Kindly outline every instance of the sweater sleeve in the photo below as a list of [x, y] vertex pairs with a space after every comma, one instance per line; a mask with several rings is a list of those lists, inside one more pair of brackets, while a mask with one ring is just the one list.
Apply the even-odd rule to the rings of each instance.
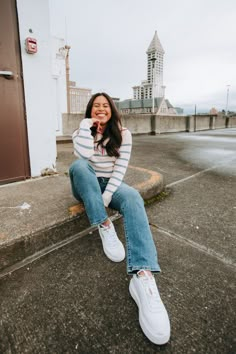
[[113, 171], [105, 190], [103, 194], [103, 198], [104, 204], [107, 207], [111, 201], [113, 193], [115, 192], [122, 182], [127, 169], [130, 158], [132, 146], [132, 136], [129, 130], [127, 129], [123, 129], [122, 132], [122, 143], [119, 151], [121, 156], [117, 158], [114, 165]]
[[92, 120], [87, 118], [86, 118], [81, 121], [79, 129], [75, 130], [73, 134], [72, 133], [72, 137], [74, 148], [74, 154], [78, 157], [84, 159], [88, 159], [92, 156], [94, 155], [94, 139], [92, 135], [91, 136], [91, 131], [90, 129], [92, 125]]

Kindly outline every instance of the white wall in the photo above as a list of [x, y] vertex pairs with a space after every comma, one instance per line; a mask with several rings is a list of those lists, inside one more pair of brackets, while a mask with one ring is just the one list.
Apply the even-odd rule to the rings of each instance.
[[[51, 54], [50, 30], [49, 7], [48, 0], [33, 1], [31, 0], [17, 0], [18, 18], [19, 22], [20, 42], [22, 54], [23, 75], [24, 81], [25, 101], [27, 120], [28, 135], [30, 162], [31, 168], [31, 177], [38, 176], [47, 168], [51, 169], [55, 167], [56, 161], [55, 112], [53, 93], [52, 65]], [[37, 39], [38, 45], [38, 52], [35, 54], [28, 54], [25, 50], [25, 37], [32, 37]]]
[[65, 45], [64, 39], [55, 37], [51, 37], [52, 61], [52, 68], [53, 90], [53, 99], [55, 103], [53, 105], [54, 111], [54, 115], [53, 113], [54, 118], [56, 134], [58, 136], [62, 135], [62, 114], [67, 112], [67, 98], [66, 77], [65, 56], [65, 52], [63, 49]]

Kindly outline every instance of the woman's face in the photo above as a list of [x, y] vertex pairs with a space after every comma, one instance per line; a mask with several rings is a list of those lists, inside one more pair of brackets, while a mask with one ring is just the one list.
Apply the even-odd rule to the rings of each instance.
[[109, 103], [105, 96], [104, 96], [101, 95], [96, 97], [93, 103], [91, 113], [91, 118], [96, 118], [101, 126], [105, 126], [107, 122], [111, 119], [112, 111], [111, 113], [111, 108]]

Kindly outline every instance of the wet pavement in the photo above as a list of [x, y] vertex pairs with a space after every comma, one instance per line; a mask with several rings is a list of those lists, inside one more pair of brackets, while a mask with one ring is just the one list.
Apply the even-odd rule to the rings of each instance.
[[[151, 344], [141, 332], [138, 322], [137, 309], [128, 292], [129, 278], [126, 274], [126, 263], [115, 264], [106, 259], [103, 253], [98, 233], [95, 231], [63, 247], [8, 275], [0, 280], [0, 300], [1, 306], [0, 325], [0, 353], [156, 353], [161, 351], [168, 353], [223, 353], [230, 354], [236, 352], [235, 290], [236, 198], [236, 128], [190, 134], [186, 133], [154, 136], [137, 136], [133, 138], [132, 165], [161, 173], [165, 177], [166, 189], [166, 198], [146, 207], [154, 239], [157, 246], [162, 272], [156, 276], [162, 298], [169, 312], [172, 328], [171, 341], [165, 346], [161, 347]], [[65, 173], [73, 156], [71, 152], [71, 144], [61, 144], [58, 148], [58, 167], [61, 174]], [[115, 224], [121, 240], [125, 242], [122, 221], [118, 219]]]

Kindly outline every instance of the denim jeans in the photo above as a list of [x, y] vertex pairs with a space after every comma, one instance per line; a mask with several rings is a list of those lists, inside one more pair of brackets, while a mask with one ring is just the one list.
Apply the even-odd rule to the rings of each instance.
[[[134, 273], [141, 269], [147, 269], [153, 272], [159, 272], [160, 268], [158, 263], [156, 247], [154, 243], [145, 209], [143, 200], [138, 191], [123, 182], [113, 194], [109, 207], [118, 211], [123, 216], [126, 241], [127, 267], [127, 273], [130, 274]], [[93, 168], [89, 163], [89, 161], [84, 159], [78, 159], [70, 167], [69, 171], [71, 182], [72, 192], [75, 198], [84, 203], [85, 209], [91, 225], [98, 225], [104, 222], [108, 217], [103, 201], [102, 195], [110, 178], [102, 177], [97, 177]]]

